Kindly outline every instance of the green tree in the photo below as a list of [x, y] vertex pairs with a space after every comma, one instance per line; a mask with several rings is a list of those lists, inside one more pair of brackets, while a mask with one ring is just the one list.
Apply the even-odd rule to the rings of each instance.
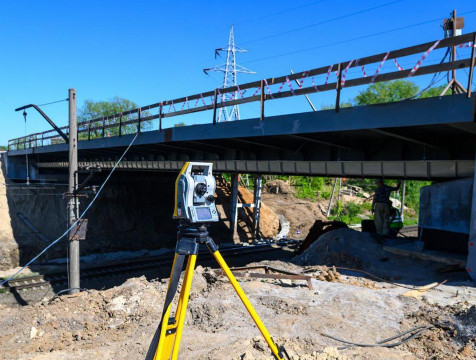
[[173, 126], [176, 127], [182, 127], [187, 125], [183, 122], [178, 122], [180, 123], [177, 123]]
[[355, 97], [354, 101], [356, 105], [367, 105], [383, 103], [400, 101], [417, 95], [419, 88], [416, 84], [406, 80], [394, 80], [396, 81], [376, 83], [369, 86]]
[[[335, 109], [335, 104], [325, 104], [321, 106], [321, 110], [331, 110]], [[348, 102], [344, 102], [340, 103], [340, 108], [345, 108], [352, 107], [353, 105], [352, 101], [346, 101]]]
[[0, 151], [4, 151], [7, 150], [7, 146], [1, 145], [0, 146]]
[[[424, 91], [421, 95], [420, 98], [422, 98], [435, 97], [440, 96], [445, 87], [443, 84], [442, 86], [434, 87]], [[451, 90], [450, 90], [444, 95], [448, 95], [451, 94]]]
[[[78, 112], [78, 122], [82, 122], [108, 116], [117, 115], [118, 116], [105, 122], [106, 125], [115, 125], [117, 126], [107, 128], [104, 135], [102, 132], [102, 121], [96, 122], [91, 122], [91, 138], [106, 136], [115, 136], [119, 135], [119, 124], [120, 120], [119, 115], [124, 112], [138, 108], [138, 105], [134, 102], [130, 100], [118, 97], [115, 97], [108, 101], [100, 101], [86, 100]], [[122, 134], [136, 133], [137, 129], [137, 124], [127, 124], [122, 126]], [[137, 118], [137, 114], [132, 114], [121, 117], [123, 123]], [[141, 130], [148, 130], [151, 126], [151, 122], [141, 122]], [[86, 133], [80, 133], [80, 139], [88, 138]], [[142, 112], [141, 116], [143, 117], [148, 116], [148, 112]], [[84, 124], [80, 129], [88, 128]]]

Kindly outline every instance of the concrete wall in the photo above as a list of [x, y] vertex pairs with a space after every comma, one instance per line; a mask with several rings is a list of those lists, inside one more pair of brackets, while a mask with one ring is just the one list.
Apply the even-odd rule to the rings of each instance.
[[464, 178], [466, 179], [455, 180], [423, 187], [420, 194], [419, 226], [425, 228], [440, 230], [465, 234], [469, 234], [471, 210], [471, 201], [473, 189], [473, 178]]

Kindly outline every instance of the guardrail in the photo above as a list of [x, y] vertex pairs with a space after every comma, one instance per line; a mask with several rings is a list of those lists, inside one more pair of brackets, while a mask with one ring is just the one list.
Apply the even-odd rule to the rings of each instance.
[[[388, 52], [343, 62], [293, 74], [251, 82], [236, 86], [206, 92], [176, 99], [164, 101], [105, 117], [84, 121], [78, 123], [78, 134], [79, 140], [88, 140], [112, 136], [120, 136], [146, 130], [151, 121], [158, 119], [158, 130], [162, 132], [164, 119], [171, 117], [209, 110], [213, 110], [212, 123], [217, 125], [217, 109], [224, 107], [260, 101], [260, 119], [265, 120], [264, 110], [266, 101], [332, 90], [336, 90], [335, 111], [338, 112], [340, 108], [340, 96], [343, 88], [358, 86], [374, 83], [444, 72], [457, 69], [470, 68], [468, 79], [467, 95], [471, 96], [471, 86], [475, 61], [475, 54], [476, 32], [466, 34], [426, 43]], [[55, 144], [65, 142], [54, 130], [50, 130], [10, 140], [8, 144], [8, 150], [15, 150]], [[453, 47], [472, 47], [471, 57], [433, 65], [420, 66], [432, 50]], [[405, 70], [398, 63], [396, 59], [417, 54], [423, 54], [413, 68]], [[346, 80], [348, 70], [355, 67], [361, 67], [364, 77]], [[386, 60], [394, 60], [397, 71], [384, 73], [379, 73]], [[379, 63], [376, 73], [367, 76], [364, 66]], [[316, 84], [314, 77], [324, 74], [327, 76], [324, 84]], [[334, 72], [338, 81], [328, 82]], [[299, 81], [298, 88], [293, 88], [291, 81]], [[68, 126], [59, 128], [68, 134]], [[152, 109], [159, 109], [157, 114], [150, 114]], [[254, 90], [251, 96], [244, 96], [250, 90]], [[311, 81], [311, 86], [304, 86], [305, 81]], [[286, 91], [282, 91], [285, 85], [290, 88]], [[279, 86], [278, 92], [271, 90]], [[168, 106], [168, 112], [163, 111]]]

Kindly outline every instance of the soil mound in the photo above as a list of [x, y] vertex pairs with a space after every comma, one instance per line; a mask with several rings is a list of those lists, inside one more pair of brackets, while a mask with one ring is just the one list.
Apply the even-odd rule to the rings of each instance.
[[295, 191], [292, 187], [289, 182], [281, 180], [277, 179], [279, 180], [274, 180], [266, 182], [265, 187], [266, 191], [271, 194], [293, 194], [296, 192]]

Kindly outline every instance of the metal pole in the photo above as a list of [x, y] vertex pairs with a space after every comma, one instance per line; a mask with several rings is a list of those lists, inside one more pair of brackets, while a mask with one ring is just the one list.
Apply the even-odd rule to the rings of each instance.
[[403, 223], [404, 220], [404, 210], [405, 196], [406, 184], [406, 180], [404, 180], [403, 179], [402, 184], [401, 207], [400, 211], [401, 215], [401, 219]]
[[[69, 174], [68, 191], [70, 195], [68, 203], [68, 226], [71, 226], [79, 217], [79, 203], [77, 198], [74, 194], [77, 186], [78, 157], [77, 138], [76, 99], [76, 93], [74, 89], [69, 89]], [[79, 240], [72, 240], [72, 231], [69, 232], [69, 282], [68, 286], [69, 290], [69, 294], [74, 294], [80, 291], [80, 275]]]
[[476, 33], [473, 37], [473, 44], [471, 54], [471, 63], [470, 70], [468, 78], [467, 97], [469, 98], [471, 97], [472, 87], [472, 82], [475, 64], [475, 58], [476, 38]]
[[338, 65], [338, 72], [336, 90], [336, 97], [335, 108], [335, 112], [339, 112], [340, 110], [340, 93], [342, 88], [341, 84], [342, 80], [342, 65], [340, 62]]
[[[457, 89], [456, 80], [456, 70], [454, 67], [452, 70], [452, 94], [456, 94], [456, 87]], [[456, 35], [456, 10], [453, 10], [453, 15], [452, 28], [453, 30], [452, 37], [455, 37]], [[455, 62], [456, 60], [456, 46], [452, 46], [452, 61]]]
[[331, 212], [332, 204], [334, 198], [334, 194], [336, 189], [337, 183], [337, 178], [335, 178], [335, 179], [331, 196], [329, 204], [326, 215], [326, 217], [329, 217]]
[[255, 176], [254, 191], [254, 197], [253, 220], [253, 238], [256, 239], [259, 235], [260, 213], [261, 202], [262, 182], [262, 175], [260, 174]]
[[162, 125], [163, 109], [163, 104], [161, 101], [159, 108], [159, 132], [163, 131], [162, 130]]
[[264, 119], [264, 104], [265, 100], [264, 85], [264, 80], [261, 80], [260, 85], [261, 88], [260, 101], [261, 108], [260, 119], [262, 122]]
[[342, 178], [339, 178], [339, 183], [337, 199], [337, 208], [339, 212], [339, 203], [341, 199], [341, 194], [342, 182]]
[[216, 125], [217, 106], [217, 94], [218, 90], [216, 88], [214, 94], [213, 112], [213, 125]]
[[[313, 111], [317, 111], [317, 109], [315, 107], [307, 94], [304, 94], [304, 95]], [[301, 85], [297, 79], [295, 79], [296, 84], [300, 87], [301, 87]], [[294, 73], [292, 69], [290, 71], [294, 76]]]
[[230, 214], [230, 222], [231, 238], [233, 242], [237, 231], [238, 208], [238, 194], [239, 178], [239, 174], [233, 174], [232, 177], [232, 182], [231, 186], [232, 186], [230, 207], [231, 205]]

